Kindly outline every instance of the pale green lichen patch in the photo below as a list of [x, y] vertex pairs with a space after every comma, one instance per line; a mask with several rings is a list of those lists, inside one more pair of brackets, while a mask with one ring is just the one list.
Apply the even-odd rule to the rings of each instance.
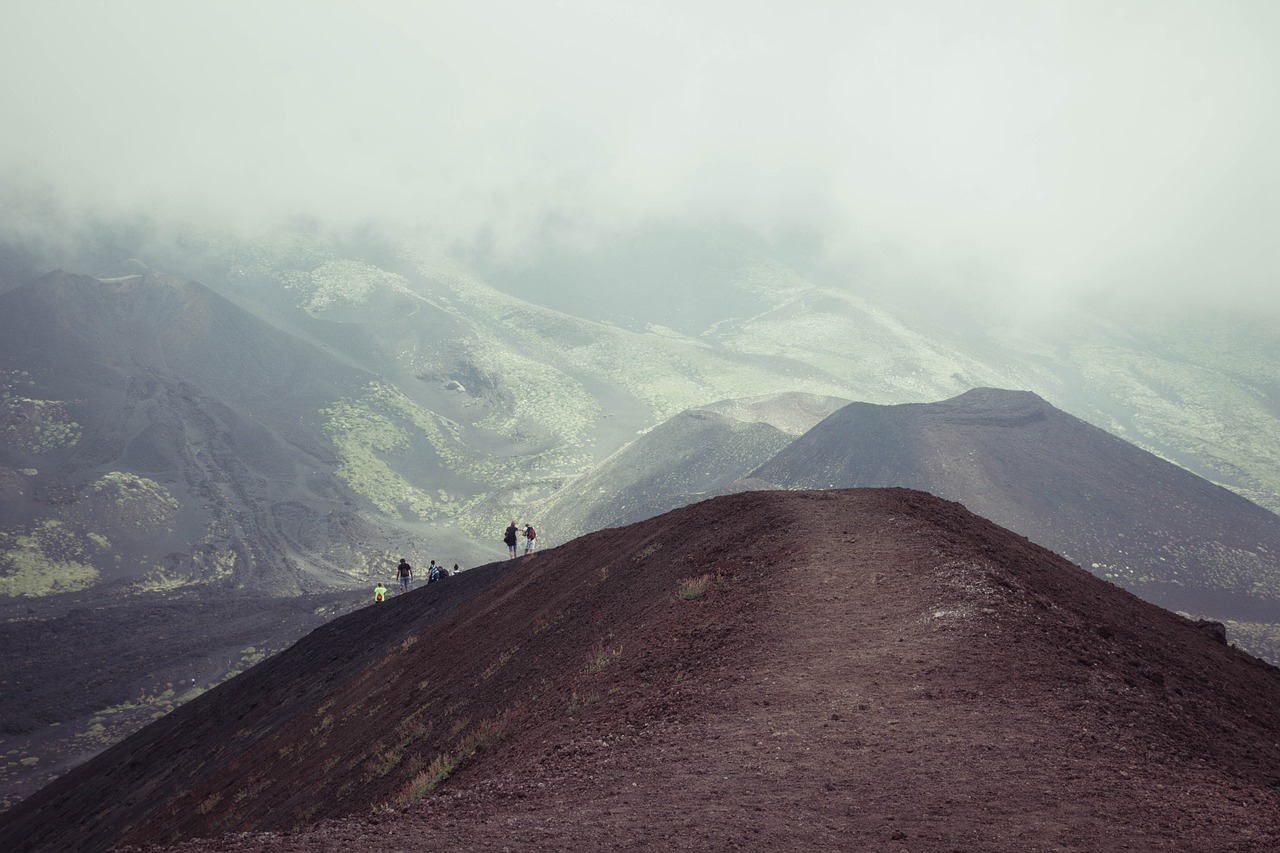
[[133, 584], [131, 588], [137, 592], [148, 592], [173, 590], [187, 585], [192, 582], [190, 577], [178, 571], [171, 571], [162, 566], [156, 565], [143, 578]]
[[371, 382], [360, 400], [341, 400], [320, 413], [326, 417], [325, 429], [343, 461], [335, 473], [382, 512], [390, 516], [429, 520], [459, 517], [474, 501], [463, 501], [445, 488], [415, 485], [396, 469], [396, 458], [425, 443], [433, 453], [435, 462], [458, 477], [483, 482], [513, 478], [513, 468], [490, 456], [478, 454], [467, 447], [458, 423], [421, 407], [396, 388], [381, 382]]
[[398, 557], [390, 551], [384, 550], [378, 550], [360, 554], [355, 557], [358, 562], [351, 564], [343, 563], [339, 569], [340, 573], [347, 577], [363, 583], [371, 579], [386, 578], [388, 567], [396, 564]]
[[402, 276], [371, 265], [348, 259], [330, 259], [309, 271], [295, 270], [283, 270], [278, 277], [286, 289], [298, 295], [301, 307], [311, 313], [318, 313], [335, 306], [351, 306], [363, 304], [379, 292], [391, 292], [416, 298]]
[[39, 596], [80, 590], [92, 586], [100, 576], [98, 570], [86, 560], [89, 543], [56, 520], [47, 520], [29, 529], [15, 532], [0, 532], [0, 596]]
[[79, 442], [81, 435], [81, 426], [70, 417], [63, 402], [33, 398], [19, 395], [6, 388], [0, 392], [0, 437], [7, 443], [31, 453], [47, 453], [73, 447]]
[[340, 401], [321, 413], [328, 417], [324, 428], [337, 449], [342, 461], [336, 473], [349, 487], [369, 500], [385, 515], [401, 517], [406, 514], [419, 518], [429, 518], [434, 503], [428, 493], [408, 483], [381, 455], [407, 448], [410, 440], [408, 432], [385, 415], [376, 411], [368, 401]]
[[179, 507], [179, 503], [163, 486], [151, 479], [124, 472], [114, 471], [104, 475], [91, 486], [91, 496], [100, 513], [108, 520], [126, 529], [143, 530], [162, 528], [171, 523]]
[[1274, 360], [1251, 366], [1244, 357], [1235, 375], [1197, 364], [1200, 354], [1173, 352], [1170, 357], [1102, 344], [1076, 344], [1069, 357], [1082, 375], [1086, 388], [1116, 400], [1129, 416], [1128, 430], [1120, 431], [1132, 442], [1172, 457], [1190, 456], [1213, 469], [1221, 478], [1265, 497], [1280, 493], [1280, 424], [1269, 409], [1265, 384], [1251, 384], [1240, 375], [1246, 368], [1256, 372], [1276, 369]]
[[231, 579], [234, 575], [238, 559], [236, 551], [207, 546], [196, 550], [191, 554], [193, 563], [201, 580], [206, 581], [219, 581]]

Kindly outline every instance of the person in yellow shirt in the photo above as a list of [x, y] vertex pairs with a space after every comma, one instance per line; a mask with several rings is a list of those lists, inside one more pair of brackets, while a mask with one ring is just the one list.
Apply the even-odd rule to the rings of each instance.
[[375, 588], [374, 593], [374, 602], [384, 602], [387, 590], [383, 584], [380, 581]]

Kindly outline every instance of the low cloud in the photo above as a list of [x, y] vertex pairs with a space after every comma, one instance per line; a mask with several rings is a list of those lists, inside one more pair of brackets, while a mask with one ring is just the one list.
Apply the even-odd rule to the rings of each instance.
[[300, 214], [338, 223], [369, 221], [424, 227], [461, 242], [478, 239], [517, 258], [545, 240], [588, 241], [653, 217], [729, 220], [770, 234], [802, 229], [818, 233], [829, 257], [946, 282], [1041, 295], [1104, 289], [1260, 298], [1276, 289], [1280, 127], [1275, 90], [1280, 8], [1268, 2], [910, 2], [476, 3], [346, 2], [180, 4], [134, 0], [102, 4], [16, 0], [0, 11], [0, 109], [8, 129], [0, 140], [0, 167], [11, 176], [47, 182], [75, 205], [106, 212], [147, 207], [249, 225]]

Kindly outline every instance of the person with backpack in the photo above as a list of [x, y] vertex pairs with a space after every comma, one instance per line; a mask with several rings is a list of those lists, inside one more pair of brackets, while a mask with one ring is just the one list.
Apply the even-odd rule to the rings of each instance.
[[504, 541], [509, 550], [509, 559], [517, 557], [517, 544], [519, 532], [516, 522], [512, 520], [504, 535]]
[[374, 590], [374, 601], [377, 603], [384, 602], [387, 591], [386, 587], [379, 581]]
[[397, 568], [397, 573], [399, 580], [399, 592], [403, 593], [409, 590], [412, 577], [412, 568], [405, 558], [402, 557]]
[[524, 531], [525, 543], [524, 555], [530, 555], [534, 550], [535, 546], [536, 532], [532, 526], [527, 523]]

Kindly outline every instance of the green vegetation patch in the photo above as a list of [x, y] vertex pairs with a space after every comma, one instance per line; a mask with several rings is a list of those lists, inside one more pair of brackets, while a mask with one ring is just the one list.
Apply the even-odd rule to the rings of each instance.
[[283, 271], [277, 275], [285, 289], [298, 294], [301, 307], [314, 314], [336, 306], [357, 306], [368, 302], [371, 296], [383, 292], [392, 292], [416, 297], [403, 277], [375, 266], [348, 259], [329, 259], [308, 272], [292, 269]]
[[434, 503], [429, 494], [407, 482], [379, 455], [409, 448], [409, 433], [365, 402], [340, 401], [322, 412], [327, 419], [324, 429], [334, 444], [343, 462], [335, 473], [354, 491], [368, 499], [385, 515], [404, 518], [401, 507], [410, 515], [422, 519], [431, 518]]
[[153, 480], [126, 472], [113, 471], [102, 476], [91, 487], [91, 496], [98, 512], [108, 520], [121, 525], [124, 529], [149, 530], [168, 527], [180, 506], [166, 488]]
[[684, 579], [680, 582], [677, 592], [677, 597], [682, 600], [694, 600], [701, 597], [715, 580], [712, 574], [708, 573], [698, 576]]
[[134, 583], [131, 587], [134, 591], [141, 592], [166, 591], [176, 589], [192, 583], [192, 579], [184, 573], [177, 571], [171, 571], [160, 565], [156, 565], [141, 579]]
[[10, 387], [0, 391], [0, 437], [7, 443], [32, 453], [46, 453], [74, 447], [79, 441], [82, 433], [80, 425], [69, 417], [64, 402], [27, 397], [11, 392]]
[[16, 532], [0, 532], [0, 596], [39, 596], [87, 589], [99, 579], [99, 571], [86, 560], [86, 541], [56, 520], [46, 520], [32, 528]]
[[192, 560], [202, 580], [213, 581], [229, 580], [233, 577], [238, 560], [236, 552], [230, 549], [224, 550], [211, 545], [192, 552]]
[[151, 692], [144, 690], [133, 699], [120, 704], [106, 707], [97, 711], [83, 731], [77, 732], [75, 736], [83, 748], [95, 750], [111, 746], [127, 737], [148, 721], [161, 718], [178, 706], [204, 693], [209, 688], [190, 683], [179, 696], [176, 690], [183, 689], [183, 685], [167, 682], [162, 689], [158, 686]]
[[[1182, 329], [1174, 333], [1165, 330], [1167, 353], [1135, 352], [1127, 348], [1085, 343], [1072, 347], [1071, 359], [1085, 381], [1085, 387], [1115, 400], [1132, 416], [1132, 428], [1124, 431], [1127, 438], [1145, 449], [1155, 445], [1166, 455], [1185, 455], [1199, 460], [1235, 486], [1272, 496], [1280, 493], [1280, 424], [1270, 410], [1268, 386], [1277, 366], [1274, 357], [1251, 355], [1220, 336], [1207, 343], [1205, 336]], [[1216, 364], [1215, 349], [1232, 352], [1231, 363]]]
[[408, 805], [424, 797], [480, 751], [490, 749], [507, 737], [513, 725], [522, 716], [519, 707], [511, 707], [495, 718], [480, 721], [463, 735], [461, 730], [465, 725], [455, 728], [454, 735], [458, 738], [450, 750], [437, 754], [424, 770], [415, 766], [410, 768], [409, 777], [396, 795], [396, 802], [402, 805]]
[[621, 645], [611, 647], [602, 642], [595, 645], [589, 655], [584, 668], [585, 674], [593, 674], [599, 672], [621, 657], [623, 651]]

